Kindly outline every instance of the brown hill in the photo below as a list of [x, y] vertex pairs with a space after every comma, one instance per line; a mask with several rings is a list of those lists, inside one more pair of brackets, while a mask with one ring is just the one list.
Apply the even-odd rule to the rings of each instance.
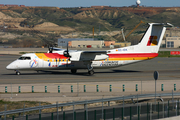
[[[0, 19], [6, 19], [6, 21], [0, 21], [3, 22], [10, 23], [10, 22], [15, 25], [15, 23], [20, 25], [21, 23], [21, 29], [27, 29], [27, 27], [35, 27], [36, 29], [41, 26], [41, 30], [45, 27], [47, 23], [50, 21], [51, 25], [47, 25], [50, 28], [56, 28], [55, 31], [56, 31], [57, 27], [66, 27], [65, 31], [69, 30], [70, 31], [74, 31], [75, 29], [81, 31], [91, 31], [93, 26], [101, 26], [101, 30], [116, 30], [122, 27], [126, 27], [127, 29], [131, 29], [135, 27], [141, 20], [145, 22], [170, 22], [176, 24], [174, 25], [179, 27], [180, 23], [177, 18], [180, 18], [180, 8], [178, 7], [141, 7], [137, 8], [129, 7], [113, 7], [103, 6], [105, 7], [83, 8], [69, 8], [63, 9], [56, 7], [12, 7], [4, 9], [0, 9]], [[95, 27], [95, 29], [100, 29], [97, 27]], [[51, 24], [53, 23], [55, 24], [53, 25]], [[55, 27], [54, 25], [58, 25]]]

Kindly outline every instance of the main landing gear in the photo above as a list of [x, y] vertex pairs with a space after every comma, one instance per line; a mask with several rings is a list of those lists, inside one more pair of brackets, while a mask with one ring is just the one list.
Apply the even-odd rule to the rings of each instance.
[[74, 74], [78, 73], [77, 72], [77, 69], [71, 69], [71, 73]]
[[21, 74], [18, 70], [14, 70], [16, 71], [16, 75], [20, 75]]
[[94, 71], [92, 66], [88, 64], [87, 68], [88, 66], [88, 73], [89, 75], [93, 75], [94, 73]]
[[88, 73], [89, 75], [93, 75], [94, 74], [94, 70], [92, 69], [93, 70], [88, 70]]

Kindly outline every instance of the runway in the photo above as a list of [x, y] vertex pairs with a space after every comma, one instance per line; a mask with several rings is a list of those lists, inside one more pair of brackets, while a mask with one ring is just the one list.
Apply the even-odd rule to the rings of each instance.
[[3, 84], [24, 84], [45, 83], [67, 83], [88, 82], [108, 82], [113, 81], [111, 82], [122, 81], [138, 81], [140, 80], [145, 81], [149, 81], [154, 80], [153, 75], [154, 70], [159, 72], [159, 79], [157, 80], [179, 80], [180, 78], [180, 58], [161, 58], [159, 57], [154, 59], [141, 62], [124, 66], [111, 69], [94, 69], [95, 73], [92, 77], [87, 74], [87, 70], [78, 70], [76, 75], [72, 74], [71, 74], [70, 70], [52, 71], [45, 71], [37, 73], [36, 71], [20, 71], [22, 75], [16, 75], [14, 71], [8, 70], [6, 70], [6, 66], [14, 60], [20, 57], [17, 55], [2, 55], [1, 53], [0, 58], [0, 83]]

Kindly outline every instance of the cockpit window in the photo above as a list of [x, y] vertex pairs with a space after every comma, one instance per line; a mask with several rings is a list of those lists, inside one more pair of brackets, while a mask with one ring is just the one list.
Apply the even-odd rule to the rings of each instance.
[[28, 57], [22, 56], [18, 59], [21, 60], [31, 60], [31, 57]]

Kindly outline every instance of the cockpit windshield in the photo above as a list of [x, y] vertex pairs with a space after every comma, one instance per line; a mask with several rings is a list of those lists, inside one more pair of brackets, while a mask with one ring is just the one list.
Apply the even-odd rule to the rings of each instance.
[[24, 56], [20, 56], [22, 57], [18, 58], [18, 60], [31, 60], [31, 57]]

